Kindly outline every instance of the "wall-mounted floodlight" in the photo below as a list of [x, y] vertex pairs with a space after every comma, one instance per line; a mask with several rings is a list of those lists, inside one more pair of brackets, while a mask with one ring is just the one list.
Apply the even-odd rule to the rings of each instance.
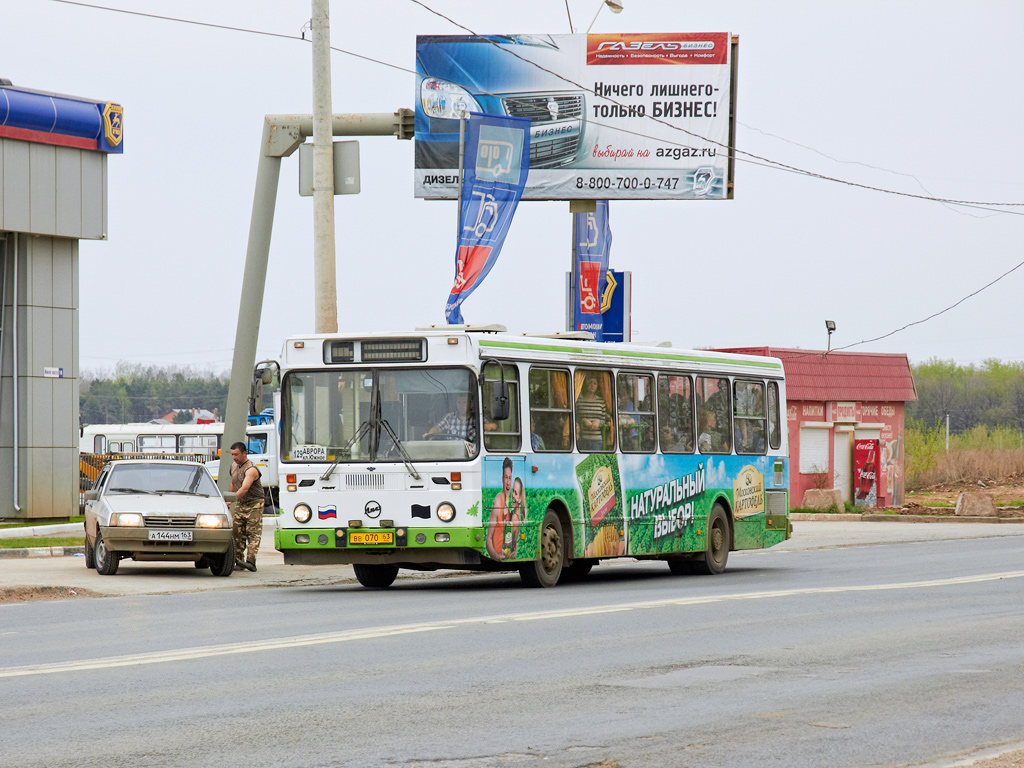
[[587, 29], [587, 33], [589, 33], [599, 14], [603, 7], [607, 5], [612, 13], [622, 13], [624, 0], [604, 0], [602, 4], [598, 6], [598, 10]]
[[828, 333], [828, 351], [830, 351], [830, 347], [831, 337], [832, 333], [836, 330], [836, 326], [835, 322], [830, 320], [826, 320], [825, 323], [826, 329]]

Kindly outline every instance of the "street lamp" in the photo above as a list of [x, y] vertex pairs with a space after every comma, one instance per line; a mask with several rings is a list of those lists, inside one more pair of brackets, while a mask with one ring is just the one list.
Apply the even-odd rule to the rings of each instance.
[[597, 12], [594, 17], [586, 32], [589, 34], [590, 30], [595, 22], [603, 7], [607, 5], [612, 13], [621, 13], [623, 9], [624, 0], [604, 0], [602, 4], [598, 8]]
[[828, 351], [830, 351], [830, 347], [831, 337], [832, 333], [836, 330], [836, 326], [835, 322], [830, 320], [826, 320], [825, 323], [826, 329], [828, 333]]

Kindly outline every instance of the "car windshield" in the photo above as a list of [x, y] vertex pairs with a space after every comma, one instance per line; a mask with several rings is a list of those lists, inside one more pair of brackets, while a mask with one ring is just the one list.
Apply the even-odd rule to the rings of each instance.
[[107, 492], [117, 494], [158, 493], [172, 493], [211, 496], [218, 494], [216, 487], [203, 465], [184, 465], [139, 463], [119, 465], [113, 468], [107, 487]]
[[413, 369], [390, 369], [338, 370], [288, 373], [282, 384], [282, 453], [284, 460], [326, 463], [343, 462], [388, 462], [448, 460], [466, 460], [476, 456], [479, 444], [479, 423], [475, 377], [466, 368], [417, 368]]

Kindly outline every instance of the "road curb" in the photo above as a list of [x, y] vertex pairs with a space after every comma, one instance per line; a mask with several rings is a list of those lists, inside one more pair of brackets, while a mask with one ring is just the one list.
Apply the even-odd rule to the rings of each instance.
[[42, 547], [7, 549], [0, 549], [0, 559], [55, 557], [80, 555], [84, 555], [84, 545], [82, 546], [54, 547]]
[[883, 514], [868, 514], [794, 513], [789, 516], [792, 521], [834, 522], [879, 522], [902, 523], [944, 523], [963, 524], [978, 523], [1001, 524], [1019, 524], [1024, 523], [1024, 517], [970, 516], [897, 515]]

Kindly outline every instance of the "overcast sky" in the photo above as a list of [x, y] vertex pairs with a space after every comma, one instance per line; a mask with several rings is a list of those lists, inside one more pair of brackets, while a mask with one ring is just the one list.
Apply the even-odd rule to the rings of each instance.
[[[121, 361], [229, 369], [264, 114], [311, 112], [311, 46], [306, 42], [158, 20], [44, 0], [0, 0], [0, 74], [18, 86], [116, 102], [124, 107], [124, 155], [109, 157], [109, 240], [82, 242], [80, 298], [81, 366], [87, 371], [108, 371]], [[592, 32], [730, 32], [740, 37], [737, 148], [837, 179], [921, 195], [981, 202], [1024, 202], [1024, 102], [1018, 90], [1024, 67], [1024, 5], [1017, 0], [974, 2], [810, 2], [627, 0], [621, 15], [602, 10]], [[826, 318], [836, 322], [833, 348], [877, 337], [945, 309], [1024, 261], [1024, 207], [980, 210], [880, 193], [740, 161], [733, 201], [611, 203], [612, 267], [632, 271], [634, 340], [668, 340], [678, 347], [761, 345], [823, 349]], [[397, 331], [442, 321], [454, 273], [455, 202], [429, 202], [413, 198], [413, 141], [361, 139], [362, 193], [336, 198], [339, 325], [341, 331]], [[497, 266], [462, 307], [467, 323], [502, 323], [515, 332], [564, 328], [564, 275], [571, 261], [571, 225], [567, 202], [521, 203]], [[855, 350], [907, 353], [914, 364], [935, 357], [965, 363], [1024, 359], [1024, 267], [939, 317]], [[259, 344], [259, 357], [277, 357], [284, 337], [313, 330], [312, 199], [297, 196], [298, 154], [283, 161]], [[463, 32], [410, 0], [334, 1], [331, 8], [332, 45], [413, 70], [415, 35]], [[108, 0], [105, 5], [297, 37], [311, 15], [309, 2]], [[569, 33], [566, 0], [424, 0], [426, 4], [479, 33]], [[332, 53], [334, 112], [390, 112], [414, 105], [414, 75], [336, 52]], [[598, 7], [598, 0], [567, 0], [575, 30], [584, 31]]]

